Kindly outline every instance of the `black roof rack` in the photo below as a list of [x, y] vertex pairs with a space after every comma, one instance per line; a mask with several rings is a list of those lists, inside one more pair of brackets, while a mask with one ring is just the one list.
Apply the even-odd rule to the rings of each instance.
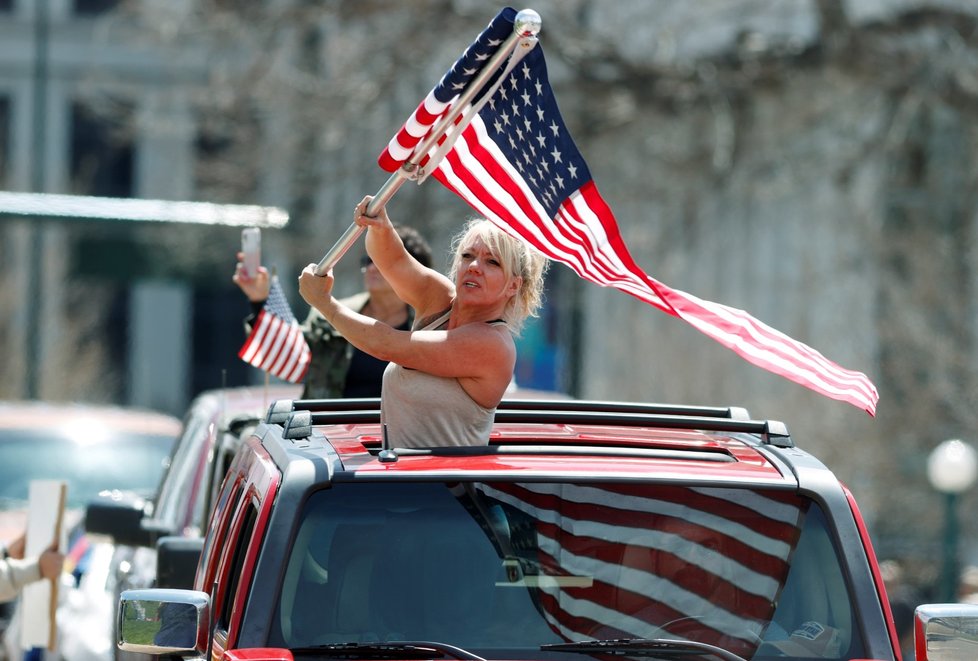
[[[762, 435], [763, 441], [780, 447], [793, 447], [793, 442], [785, 425], [781, 421], [767, 420], [752, 420], [745, 409], [738, 407], [713, 407], [577, 400], [504, 399], [496, 410], [495, 423], [538, 424], [567, 424], [645, 427], [750, 433]], [[292, 433], [309, 425], [380, 423], [380, 398], [355, 399], [307, 400], [278, 400], [270, 406], [266, 421], [275, 424], [286, 424]], [[301, 411], [302, 424], [290, 420]]]
[[737, 420], [749, 420], [750, 416], [747, 410], [741, 407], [715, 407], [652, 403], [638, 403], [590, 400], [551, 400], [529, 399], [503, 399], [496, 411], [523, 410], [573, 411], [631, 413], [640, 414], [657, 414], [683, 416], [698, 416], [716, 418], [725, 418]]
[[[517, 410], [577, 411], [675, 415], [682, 416], [697, 416], [738, 420], [749, 420], [750, 416], [747, 410], [741, 407], [716, 407], [669, 404], [563, 399], [556, 400], [542, 399], [516, 399], [504, 398], [497, 408], [497, 414], [502, 411]], [[312, 412], [345, 411], [363, 411], [380, 410], [380, 398], [350, 398], [348, 399], [320, 399], [278, 400], [271, 404], [266, 422], [280, 422], [280, 419], [269, 419], [273, 416], [279, 418], [291, 411], [304, 410]]]

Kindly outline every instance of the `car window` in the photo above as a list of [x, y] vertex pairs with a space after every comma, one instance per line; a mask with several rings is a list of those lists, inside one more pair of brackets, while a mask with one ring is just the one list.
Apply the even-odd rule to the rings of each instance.
[[129, 490], [150, 497], [157, 485], [173, 443], [173, 437], [118, 433], [108, 435], [71, 437], [49, 429], [2, 429], [0, 433], [0, 506], [4, 509], [23, 507], [26, 503], [30, 480], [64, 480], [67, 484], [67, 505], [71, 508], [80, 508], [96, 498], [100, 491], [108, 489]]
[[241, 600], [238, 594], [239, 583], [245, 570], [245, 562], [258, 514], [257, 508], [252, 502], [248, 502], [245, 507], [243, 519], [237, 531], [228, 539], [233, 548], [233, 552], [225, 579], [228, 583], [227, 588], [222, 591], [224, 601], [219, 604], [220, 610], [217, 620], [217, 629], [227, 634], [231, 626], [233, 606]]
[[859, 656], [863, 647], [848, 604], [850, 598], [825, 519], [816, 503], [786, 492], [722, 488], [691, 488], [628, 483], [357, 483], [319, 491], [307, 501], [283, 582], [272, 644], [295, 648], [333, 643], [429, 640], [452, 643], [487, 658], [557, 658], [561, 653], [540, 651], [540, 644], [627, 638], [684, 639], [710, 643], [750, 659], [782, 656], [792, 634], [820, 629], [832, 639], [810, 653], [816, 659]]
[[155, 506], [154, 517], [167, 525], [176, 534], [183, 534], [184, 527], [201, 528], [204, 523], [201, 519], [205, 493], [201, 492], [203, 479], [207, 473], [207, 463], [212, 452], [216, 433], [217, 404], [204, 399], [198, 406], [191, 408], [161, 483]]
[[205, 538], [201, 554], [200, 565], [202, 572], [198, 572], [197, 583], [198, 589], [209, 589], [214, 578], [223, 546], [217, 544], [217, 540], [225, 540], [234, 514], [237, 510], [240, 501], [244, 494], [243, 488], [240, 480], [236, 480], [222, 491], [220, 498], [214, 510], [212, 523]]

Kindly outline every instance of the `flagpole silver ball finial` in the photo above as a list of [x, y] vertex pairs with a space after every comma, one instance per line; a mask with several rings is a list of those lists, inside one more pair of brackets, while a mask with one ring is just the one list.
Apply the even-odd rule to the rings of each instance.
[[525, 9], [518, 12], [515, 18], [514, 27], [516, 33], [523, 37], [532, 36], [536, 36], [541, 29], [542, 23], [540, 15], [535, 11], [531, 9]]

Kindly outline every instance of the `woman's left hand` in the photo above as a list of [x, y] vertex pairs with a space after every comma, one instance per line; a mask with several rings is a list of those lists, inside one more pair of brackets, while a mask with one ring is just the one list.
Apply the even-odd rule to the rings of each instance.
[[325, 315], [332, 302], [332, 291], [334, 284], [334, 278], [332, 269], [322, 276], [316, 274], [317, 264], [311, 263], [304, 268], [299, 277], [299, 292], [303, 299], [310, 305], [316, 308]]
[[366, 195], [355, 208], [354, 213], [354, 223], [361, 227], [369, 229], [373, 228], [380, 229], [393, 229], [393, 224], [388, 215], [385, 207], [383, 207], [373, 216], [367, 215], [367, 208], [374, 196]]

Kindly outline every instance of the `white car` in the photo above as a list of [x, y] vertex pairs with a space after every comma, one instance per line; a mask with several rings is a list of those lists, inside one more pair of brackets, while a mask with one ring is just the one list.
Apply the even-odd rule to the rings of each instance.
[[[67, 484], [65, 529], [71, 531], [70, 548], [66, 550], [66, 570], [59, 594], [59, 603], [63, 606], [78, 598], [74, 593], [79, 578], [88, 567], [97, 568], [100, 556], [95, 547], [89, 545], [78, 526], [88, 502], [107, 489], [151, 496], [157, 489], [181, 426], [179, 418], [154, 411], [103, 405], [33, 401], [0, 401], [0, 541], [8, 543], [26, 531], [29, 484], [36, 480], [59, 480]], [[11, 618], [16, 618], [17, 601], [1, 605], [4, 611], [0, 628], [4, 638], [4, 653], [9, 659], [19, 661], [24, 653], [18, 637], [19, 626], [7, 626]], [[75, 618], [64, 618], [59, 614], [58, 639], [64, 639], [68, 628], [86, 626]], [[94, 617], [95, 607], [85, 607], [85, 617]]]

